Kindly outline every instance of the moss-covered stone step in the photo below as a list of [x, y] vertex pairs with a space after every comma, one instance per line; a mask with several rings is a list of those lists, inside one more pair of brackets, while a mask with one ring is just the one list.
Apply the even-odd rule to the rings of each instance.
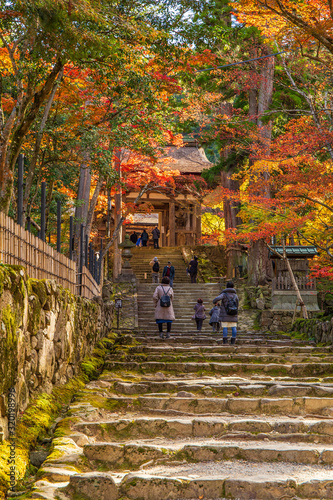
[[138, 439], [166, 438], [170, 439], [193, 438], [243, 439], [252, 440], [269, 440], [297, 442], [333, 443], [333, 421], [327, 419], [318, 421], [314, 419], [273, 417], [250, 418], [212, 417], [153, 418], [129, 416], [125, 418], [120, 418], [109, 421], [93, 422], [81, 422], [75, 425], [74, 431], [81, 436], [83, 434], [98, 441], [106, 442], [113, 441], [121, 441], [133, 439]]
[[329, 398], [300, 397], [292, 398], [242, 398], [236, 397], [230, 398], [168, 397], [164, 397], [160, 396], [118, 397], [105, 398], [105, 408], [116, 410], [134, 409], [138, 411], [147, 412], [178, 412], [184, 414], [219, 414], [224, 413], [245, 414], [300, 415], [317, 414], [329, 416], [333, 415], [333, 400]]
[[310, 376], [312, 377], [333, 374], [333, 364], [323, 362], [319, 363], [297, 363], [293, 364], [275, 363], [262, 364], [256, 363], [233, 363], [227, 362], [223, 363], [211, 362], [212, 363], [204, 362], [199, 363], [193, 362], [184, 363], [178, 362], [130, 362], [106, 361], [105, 366], [105, 370], [116, 371], [129, 370], [141, 373], [152, 373], [161, 371], [177, 373], [219, 373], [226, 375], [241, 373], [258, 373], [276, 375], [282, 375], [298, 377]]
[[199, 498], [206, 500], [236, 499], [247, 500], [275, 500], [284, 498], [297, 499], [333, 499], [333, 472], [327, 468], [318, 466], [293, 465], [289, 463], [278, 463], [274, 465], [270, 463], [257, 464], [252, 462], [246, 464], [229, 461], [217, 464], [212, 468], [209, 463], [192, 464], [191, 466], [161, 467], [126, 475], [119, 486], [119, 492], [125, 500], [159, 500], [164, 499], [191, 500]]
[[315, 355], [303, 354], [295, 355], [291, 353], [289, 354], [265, 354], [235, 353], [197, 353], [177, 354], [169, 353], [147, 354], [143, 353], [133, 354], [127, 354], [115, 351], [115, 352], [107, 356], [106, 360], [130, 361], [143, 362], [157, 361], [168, 362], [192, 362], [205, 361], [209, 362], [213, 361], [220, 362], [230, 361], [240, 363], [249, 362], [262, 364], [263, 363], [321, 363], [323, 362], [333, 364], [333, 356], [327, 354], [320, 357]]
[[[214, 336], [216, 337], [209, 336], [205, 337], [196, 335], [181, 335], [171, 332], [170, 338], [161, 340], [156, 330], [156, 335], [137, 335], [136, 339], [140, 344], [158, 345], [162, 346], [164, 345], [181, 344], [202, 345], [206, 346], [209, 345], [223, 345], [222, 336]], [[245, 344], [265, 346], [303, 346], [309, 343], [299, 340], [275, 340], [255, 339], [247, 337], [243, 339], [239, 337], [236, 340], [236, 345], [243, 345]]]
[[220, 441], [206, 440], [201, 442], [193, 441], [175, 441], [153, 442], [101, 443], [88, 444], [84, 446], [84, 455], [90, 460], [103, 462], [114, 470], [131, 469], [135, 470], [147, 462], [160, 463], [169, 463], [173, 461], [206, 462], [212, 462], [224, 460], [246, 460], [256, 462], [293, 462], [307, 464], [316, 464], [331, 465], [333, 461], [333, 446], [327, 445], [297, 443], [293, 444], [288, 443], [232, 441]]
[[331, 346], [327, 347], [309, 346], [293, 346], [291, 349], [290, 346], [265, 346], [259, 345], [255, 346], [247, 345], [233, 345], [229, 344], [225, 345], [211, 346], [193, 345], [175, 346], [163, 343], [159, 345], [150, 346], [144, 345], [127, 346], [121, 347], [119, 349], [123, 348], [129, 353], [156, 353], [154, 354], [163, 353], [161, 354], [170, 353], [180, 354], [197, 353], [238, 353], [236, 354], [245, 353], [254, 354], [258, 353], [267, 354], [277, 354], [292, 353], [295, 355], [303, 355], [307, 354], [322, 355], [328, 354], [333, 355], [333, 350]]
[[210, 382], [194, 384], [193, 381], [182, 382], [154, 381], [134, 382], [134, 383], [118, 381], [114, 382], [113, 389], [116, 393], [132, 395], [136, 394], [165, 393], [178, 393], [182, 391], [193, 393], [205, 394], [207, 396], [215, 394], [220, 395], [232, 394], [236, 396], [264, 396], [262, 395], [285, 397], [320, 396], [333, 397], [333, 385], [326, 386], [322, 384], [301, 384], [297, 385], [269, 382], [255, 383], [255, 381], [242, 381], [238, 383], [224, 383], [222, 379], [219, 383]]

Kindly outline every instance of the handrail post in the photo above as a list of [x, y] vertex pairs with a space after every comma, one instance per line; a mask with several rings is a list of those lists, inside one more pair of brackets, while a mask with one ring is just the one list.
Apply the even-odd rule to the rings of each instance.
[[61, 201], [59, 200], [57, 200], [57, 252], [61, 253]]
[[80, 249], [79, 268], [79, 276], [80, 292], [80, 296], [82, 296], [82, 288], [83, 281], [82, 277], [83, 267], [83, 261], [84, 241], [84, 228], [83, 224], [81, 224], [80, 229]]
[[99, 285], [101, 281], [102, 264], [102, 260], [103, 242], [103, 238], [101, 238], [100, 241], [100, 249], [99, 258], [98, 275], [98, 279], [97, 281], [98, 285]]
[[85, 238], [85, 244], [84, 255], [85, 253], [84, 257], [85, 267], [88, 268], [88, 236], [86, 233]]
[[20, 154], [18, 158], [18, 175], [17, 196], [17, 223], [21, 226], [23, 226], [23, 184], [24, 162], [24, 155]]
[[73, 241], [74, 231], [73, 216], [70, 216], [70, 228], [69, 245], [69, 256], [70, 260], [73, 260]]
[[92, 276], [93, 274], [93, 251], [92, 242], [90, 242], [89, 245], [89, 270], [91, 274]]
[[46, 183], [43, 181], [41, 184], [41, 224], [40, 237], [45, 243], [46, 218], [45, 220], [46, 202]]

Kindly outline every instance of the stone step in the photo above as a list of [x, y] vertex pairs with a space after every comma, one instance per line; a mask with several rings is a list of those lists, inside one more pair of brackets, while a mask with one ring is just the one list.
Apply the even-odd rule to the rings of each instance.
[[84, 445], [84, 454], [89, 460], [102, 461], [113, 470], [122, 470], [125, 463], [127, 469], [136, 469], [151, 460], [154, 464], [162, 462], [166, 464], [176, 461], [199, 462], [214, 462], [224, 460], [246, 460], [256, 462], [291, 462], [307, 464], [333, 465], [333, 446], [307, 443], [300, 443], [294, 444], [282, 442], [250, 442], [238, 440], [230, 441], [226, 440], [222, 441], [207, 439], [200, 441], [196, 440], [178, 441], [162, 440], [141, 441], [120, 443], [93, 443]]
[[322, 357], [307, 355], [278, 354], [274, 355], [270, 354], [261, 354], [259, 355], [247, 353], [240, 354], [232, 353], [221, 354], [223, 353], [201, 353], [173, 354], [169, 353], [149, 354], [122, 354], [116, 351], [115, 353], [107, 356], [106, 360], [130, 361], [139, 362], [144, 361], [148, 362], [152, 361], [171, 362], [209, 362], [213, 361], [220, 362], [233, 362], [242, 363], [246, 362], [259, 363], [305, 363], [322, 363], [333, 363], [333, 356], [327, 355]]
[[333, 384], [326, 386], [322, 384], [305, 384], [293, 385], [280, 382], [267, 382], [255, 383], [255, 381], [232, 383], [224, 383], [222, 380], [219, 384], [211, 382], [204, 384], [195, 384], [193, 380], [185, 382], [170, 382], [146, 381], [133, 383], [116, 381], [112, 389], [118, 393], [132, 395], [137, 394], [162, 393], [180, 393], [184, 391], [191, 393], [205, 394], [206, 396], [221, 395], [227, 395], [231, 393], [235, 396], [245, 396], [252, 397], [256, 396], [281, 397], [300, 397], [304, 396], [325, 397], [333, 397]]
[[305, 418], [267, 417], [261, 415], [257, 418], [233, 418], [229, 416], [199, 417], [180, 417], [176, 418], [170, 417], [163, 418], [145, 417], [139, 417], [135, 415], [127, 415], [126, 418], [119, 418], [108, 421], [92, 422], [82, 422], [74, 424], [74, 432], [80, 432], [97, 441], [107, 442], [112, 441], [121, 442], [128, 439], [141, 439], [166, 438], [170, 439], [191, 438], [207, 438], [261, 440], [283, 440], [289, 442], [333, 443], [333, 420], [319, 420]]
[[318, 346], [295, 347], [291, 350], [289, 346], [278, 347], [248, 346], [238, 345], [216, 346], [173, 346], [165, 343], [161, 346], [153, 346], [139, 345], [127, 347], [127, 352], [132, 353], [165, 353], [165, 352], [185, 354], [194, 352], [207, 353], [223, 353], [226, 351], [234, 353], [260, 353], [265, 354], [274, 353], [279, 354], [292, 352], [295, 354], [309, 354], [314, 353], [314, 355], [323, 354], [332, 354], [333, 352], [331, 347], [316, 347]]
[[119, 495], [129, 500], [158, 500], [175, 499], [179, 500], [188, 499], [220, 500], [227, 499], [250, 500], [262, 500], [293, 499], [299, 498], [308, 500], [315, 499], [333, 499], [333, 473], [327, 466], [301, 465], [281, 462], [274, 464], [267, 462], [260, 464], [253, 462], [246, 463], [229, 461], [214, 464], [203, 462], [192, 464], [168, 466], [158, 466], [124, 476], [118, 486]]
[[[213, 337], [209, 336], [190, 335], [186, 334], [182, 335], [177, 333], [171, 332], [171, 337], [167, 339], [161, 340], [157, 332], [154, 334], [145, 336], [138, 334], [134, 338], [142, 344], [157, 345], [187, 344], [196, 345], [222, 345], [222, 336], [217, 336]], [[276, 340], [248, 339], [243, 339], [236, 338], [236, 344], [249, 344], [252, 346], [258, 345], [266, 347], [275, 346], [301, 346], [307, 344], [306, 342], [295, 340]], [[226, 344], [225, 348], [227, 348]]]
[[132, 362], [106, 361], [104, 366], [106, 370], [125, 370], [136, 371], [139, 373], [153, 373], [157, 371], [179, 373], [219, 373], [225, 375], [229, 375], [238, 373], [252, 373], [259, 372], [269, 375], [275, 375], [295, 377], [311, 376], [312, 377], [333, 374], [333, 365], [329, 363], [306, 363], [284, 364], [277, 363], [261, 364], [252, 363], [209, 362], [203, 362], [199, 363], [193, 362], [184, 363], [180, 362]]
[[[277, 346], [280, 346], [286, 349], [288, 348], [282, 344], [287, 343], [285, 342], [291, 343], [295, 346], [305, 346], [304, 342], [291, 338], [287, 336], [280, 337], [268, 336], [260, 333], [260, 332], [253, 334], [249, 333], [245, 330], [239, 329], [241, 330], [237, 330], [237, 339], [241, 338], [244, 339], [252, 340], [256, 342], [260, 341], [262, 344], [255, 346], [251, 346], [254, 348], [258, 348], [262, 345], [264, 346], [268, 342], [275, 342]], [[173, 332], [171, 332], [171, 337], [184, 338], [191, 338], [193, 343], [193, 348], [195, 348], [197, 340], [203, 337], [207, 338], [207, 340], [212, 339], [221, 339], [222, 333], [213, 332], [211, 331], [205, 331], [197, 332], [191, 335], [186, 332], [181, 332], [176, 334]], [[135, 337], [156, 337], [156, 330], [153, 334], [149, 333], [146, 333], [145, 330], [139, 330], [135, 335]], [[163, 342], [163, 345], [171, 348], [173, 347]], [[332, 355], [332, 351], [326, 351], [328, 353], [330, 352]], [[324, 353], [325, 351], [317, 351]], [[192, 346], [187, 346], [188, 349]], [[210, 347], [209, 345], [206, 347]]]
[[137, 411], [146, 412], [157, 412], [161, 413], [174, 412], [193, 415], [206, 414], [218, 414], [225, 413], [251, 415], [251, 414], [286, 415], [310, 415], [333, 416], [333, 399], [325, 397], [301, 397], [251, 398], [231, 397], [227, 398], [211, 397], [202, 398], [198, 397], [171, 397], [162, 394], [158, 396], [118, 397], [104, 398], [104, 405], [106, 409], [111, 408], [115, 411], [118, 409], [127, 411], [134, 407]]

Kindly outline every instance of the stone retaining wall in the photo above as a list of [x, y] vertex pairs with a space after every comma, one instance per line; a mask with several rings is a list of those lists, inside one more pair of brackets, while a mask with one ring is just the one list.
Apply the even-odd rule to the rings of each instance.
[[308, 339], [313, 340], [317, 343], [324, 343], [333, 344], [333, 317], [324, 317], [322, 318], [315, 318], [306, 320], [302, 319], [296, 320], [293, 326], [293, 331], [306, 334]]
[[99, 297], [92, 301], [75, 296], [52, 280], [37, 280], [29, 279], [24, 268], [19, 266], [6, 266], [0, 264], [0, 423], [6, 438], [7, 420], [7, 397], [9, 388], [15, 387], [18, 412], [24, 411], [32, 397], [42, 392], [50, 393], [55, 385], [63, 384], [78, 373], [80, 361], [91, 353], [95, 344], [111, 329], [113, 317], [113, 302], [104, 301]]
[[[245, 304], [252, 309], [257, 309], [258, 313], [257, 318], [258, 325], [262, 330], [267, 331], [276, 332], [280, 331], [287, 332], [291, 330], [294, 310], [282, 310], [272, 309], [272, 294], [271, 285], [266, 285], [262, 286], [245, 286]], [[317, 311], [308, 311], [309, 317], [313, 316]], [[301, 314], [298, 308], [298, 316]]]

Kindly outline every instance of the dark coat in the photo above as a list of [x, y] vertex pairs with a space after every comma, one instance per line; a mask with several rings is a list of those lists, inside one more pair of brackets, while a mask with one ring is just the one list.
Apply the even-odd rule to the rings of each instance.
[[159, 239], [160, 235], [160, 232], [158, 228], [154, 228], [153, 232], [152, 230], [153, 239]]
[[214, 323], [218, 323], [220, 321], [219, 316], [220, 318], [220, 307], [218, 306], [214, 306], [209, 313], [211, 317], [209, 323], [210, 324]]
[[231, 288], [226, 288], [228, 289], [223, 290], [221, 294], [213, 300], [214, 305], [217, 302], [221, 302], [220, 312], [220, 316], [219, 321], [226, 322], [237, 322], [238, 320], [238, 315], [232, 316], [228, 315], [226, 311], [226, 307], [228, 300], [228, 296], [235, 294], [236, 298], [237, 308], [239, 305], [239, 300], [235, 289]]
[[195, 318], [201, 319], [205, 319], [205, 308], [202, 304], [198, 303], [194, 306], [195, 314]]
[[149, 238], [148, 233], [144, 231], [141, 235], [141, 239], [144, 241], [147, 241]]
[[[174, 278], [175, 274], [175, 270], [174, 266], [171, 265], [170, 268], [170, 273], [169, 278], [172, 279]], [[163, 275], [161, 276], [167, 276], [167, 272], [168, 266], [165, 266], [163, 270]]]
[[198, 261], [194, 259], [192, 259], [189, 264], [189, 272], [191, 276], [196, 275], [198, 271]]
[[130, 241], [135, 244], [136, 243], [138, 239], [138, 235], [136, 233], [132, 233], [130, 237]]

